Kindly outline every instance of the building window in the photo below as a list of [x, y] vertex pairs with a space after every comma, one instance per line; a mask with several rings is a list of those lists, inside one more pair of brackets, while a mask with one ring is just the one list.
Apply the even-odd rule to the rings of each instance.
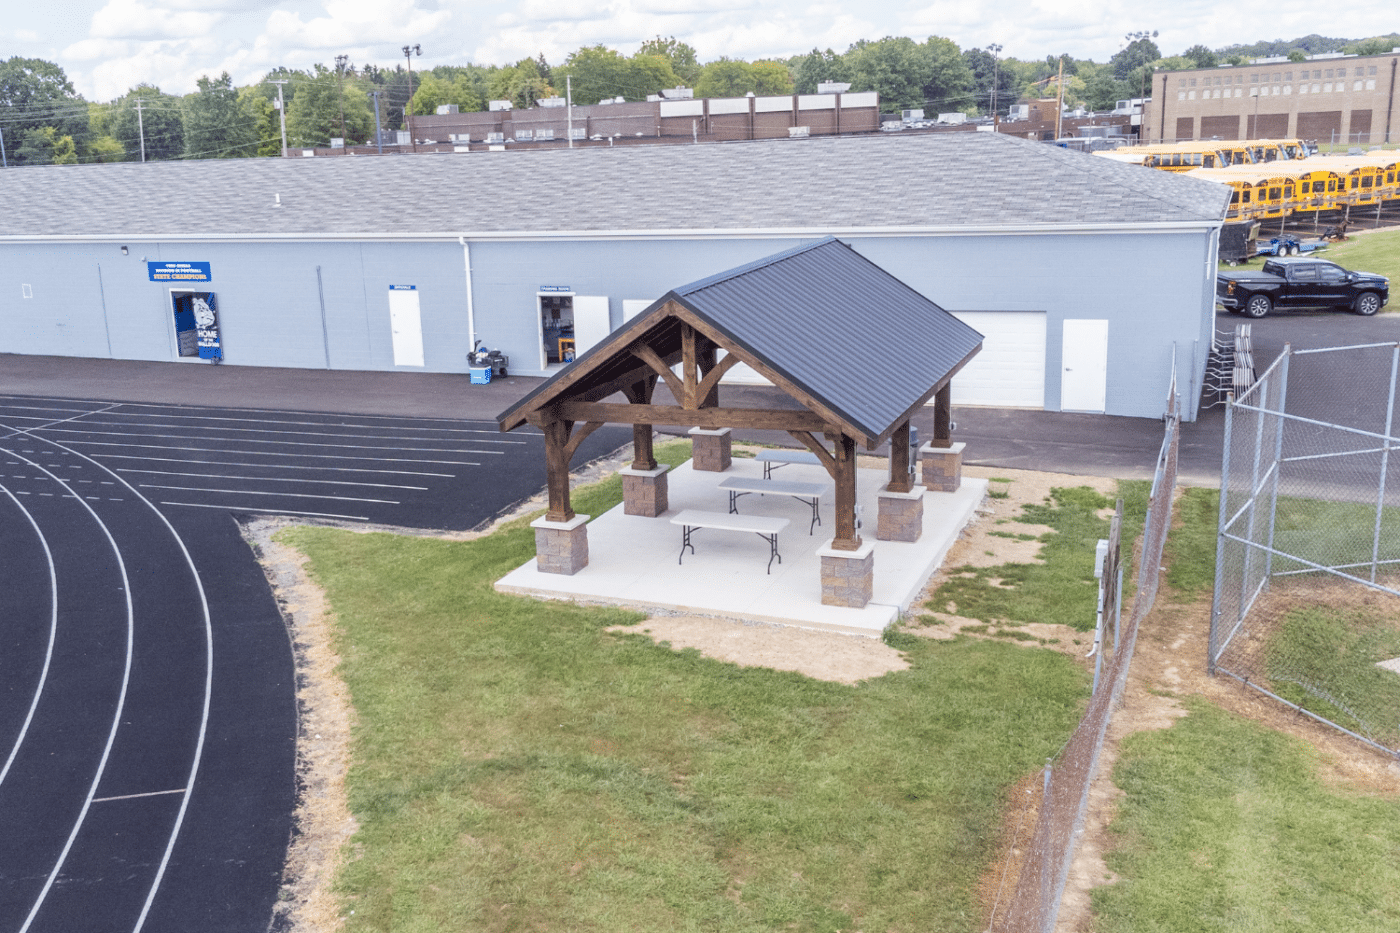
[[1323, 76], [1321, 70], [1313, 70], [1312, 75], [1313, 79], [1319, 79]]
[[1377, 66], [1370, 66], [1368, 70], [1368, 75], [1375, 76], [1377, 73]]
[[1308, 85], [1302, 83], [1299, 87], [1299, 94], [1306, 94], [1308, 91]]
[[1278, 96], [1281, 92], [1280, 86], [1275, 85], [1272, 92], [1274, 96]]
[[1320, 93], [1320, 84], [1312, 84], [1312, 93], [1317, 94], [1315, 93]]
[[1182, 101], [1186, 100], [1186, 90], [1179, 90], [1178, 95], [1178, 100]]
[[1362, 90], [1363, 84], [1362, 80], [1357, 80], [1353, 82], [1353, 90], [1358, 91]]
[[1213, 82], [1215, 86], [1220, 86], [1222, 82], [1220, 77], [1216, 77]]
[[1331, 93], [1332, 89], [1332, 84], [1329, 82], [1323, 84], [1323, 93]]
[[1291, 85], [1283, 85], [1283, 92], [1285, 95], [1289, 95], [1292, 93], [1292, 89]]
[[1186, 87], [1186, 80], [1184, 77], [1179, 79], [1179, 87], [1183, 88]]
[[1376, 90], [1376, 82], [1373, 78], [1371, 79], [1367, 79], [1365, 89], [1368, 90]]
[[1188, 100], [1196, 100], [1196, 91], [1192, 90], [1188, 92]]
[[1189, 81], [1189, 86], [1194, 88], [1197, 84], [1197, 79], [1191, 78]]
[[1236, 88], [1234, 92], [1234, 97], [1238, 98], [1242, 96], [1242, 88]]
[[1273, 82], [1278, 82], [1282, 79], [1280, 73], [1274, 73], [1272, 78]]
[[1251, 78], [1251, 82], [1257, 84], [1259, 81], [1259, 74], [1254, 74], [1250, 76]]
[[1235, 84], [1242, 84], [1244, 75], [1238, 73], [1235, 77]]
[[1334, 69], [1327, 69], [1326, 72], [1325, 77], [1330, 79], [1334, 77]]
[[1293, 72], [1285, 72], [1283, 80], [1288, 81], [1293, 81]]

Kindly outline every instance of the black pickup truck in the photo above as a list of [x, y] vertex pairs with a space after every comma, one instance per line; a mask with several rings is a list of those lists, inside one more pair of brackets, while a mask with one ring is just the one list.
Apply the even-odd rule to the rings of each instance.
[[1273, 308], [1301, 308], [1324, 307], [1346, 308], [1365, 316], [1375, 315], [1389, 300], [1389, 280], [1382, 275], [1346, 270], [1334, 263], [1314, 258], [1275, 258], [1265, 262], [1262, 272], [1236, 272], [1217, 275], [1216, 299], [1218, 304], [1231, 311], [1253, 318], [1264, 318]]

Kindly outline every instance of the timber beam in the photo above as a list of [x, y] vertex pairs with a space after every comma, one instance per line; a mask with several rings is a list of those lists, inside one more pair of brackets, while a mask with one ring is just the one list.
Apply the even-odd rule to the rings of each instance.
[[804, 410], [772, 409], [734, 409], [718, 408], [686, 409], [675, 406], [568, 401], [557, 404], [556, 417], [572, 421], [600, 421], [619, 424], [644, 424], [695, 427], [712, 430], [724, 428], [827, 432], [831, 428], [820, 415]]

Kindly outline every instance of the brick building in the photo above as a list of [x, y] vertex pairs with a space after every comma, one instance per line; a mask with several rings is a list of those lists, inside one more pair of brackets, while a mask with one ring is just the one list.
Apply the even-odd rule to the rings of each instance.
[[1199, 139], [1302, 138], [1327, 143], [1362, 145], [1400, 141], [1400, 113], [1397, 108], [1397, 72], [1400, 68], [1400, 48], [1386, 55], [1314, 57], [1301, 62], [1272, 58], [1245, 65], [1155, 73], [1147, 117], [1147, 139], [1153, 143]]

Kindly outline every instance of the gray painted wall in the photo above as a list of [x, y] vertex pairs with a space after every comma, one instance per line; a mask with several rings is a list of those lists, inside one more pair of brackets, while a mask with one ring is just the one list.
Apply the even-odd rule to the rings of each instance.
[[[217, 293], [226, 364], [314, 368], [394, 370], [388, 306], [389, 285], [415, 285], [420, 296], [426, 371], [464, 372], [469, 347], [464, 249], [452, 240], [431, 242], [133, 243], [124, 257], [117, 244], [0, 244], [0, 352], [176, 361], [168, 284], [149, 282], [145, 261], [208, 261], [213, 282], [186, 287]], [[1209, 233], [1196, 234], [979, 236], [847, 238], [860, 252], [949, 310], [1034, 310], [1047, 312], [1046, 408], [1059, 408], [1062, 328], [1065, 318], [1109, 319], [1108, 413], [1153, 418], [1162, 413], [1174, 344], [1188, 413], [1196, 409], [1190, 378], [1202, 368], [1213, 325], [1214, 251]], [[470, 251], [476, 336], [510, 356], [515, 374], [540, 374], [535, 298], [541, 286], [569, 286], [576, 294], [608, 296], [613, 327], [620, 325], [624, 299], [654, 299], [674, 287], [811, 240], [759, 237], [754, 239], [473, 242]]]

